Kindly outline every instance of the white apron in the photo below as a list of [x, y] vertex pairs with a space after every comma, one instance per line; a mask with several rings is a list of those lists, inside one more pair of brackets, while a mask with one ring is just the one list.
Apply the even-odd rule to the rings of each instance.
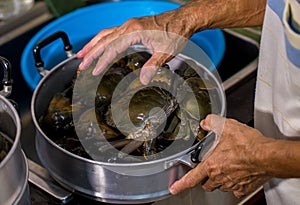
[[[269, 137], [280, 139], [300, 140], [300, 0], [268, 0], [263, 29], [260, 52], [259, 65], [257, 80], [255, 104], [255, 127], [261, 131], [265, 135]], [[264, 186], [266, 198], [268, 205], [291, 205], [300, 204], [300, 179], [273, 179]]]

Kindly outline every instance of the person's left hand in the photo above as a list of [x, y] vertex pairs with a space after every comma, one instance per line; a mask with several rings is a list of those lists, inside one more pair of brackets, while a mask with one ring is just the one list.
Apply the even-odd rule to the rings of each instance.
[[[183, 49], [191, 35], [194, 34], [188, 29], [182, 29], [187, 27], [177, 14], [177, 9], [154, 16], [146, 16], [130, 19], [120, 26], [102, 30], [87, 44], [77, 53], [77, 57], [83, 59], [79, 66], [79, 70], [87, 69], [95, 59], [98, 59], [93, 71], [93, 75], [98, 75], [103, 72], [112, 61], [121, 53], [131, 46], [136, 44], [141, 43], [153, 53], [150, 58], [143, 66], [140, 73], [140, 79], [143, 84], [147, 85], [156, 74], [158, 69], [175, 56]], [[184, 11], [181, 15], [185, 15]]]
[[176, 194], [188, 188], [193, 187], [199, 183], [202, 183], [202, 186], [205, 191], [212, 191], [219, 188], [222, 191], [233, 191], [234, 195], [239, 198], [248, 194], [254, 191], [270, 178], [264, 170], [263, 161], [264, 154], [263, 145], [273, 139], [270, 139], [265, 137], [257, 130], [235, 120], [223, 118], [215, 115], [208, 115], [200, 124], [202, 128], [208, 131], [212, 131], [219, 135], [219, 142], [213, 151], [200, 163], [198, 165], [170, 187], [170, 191], [172, 194]]

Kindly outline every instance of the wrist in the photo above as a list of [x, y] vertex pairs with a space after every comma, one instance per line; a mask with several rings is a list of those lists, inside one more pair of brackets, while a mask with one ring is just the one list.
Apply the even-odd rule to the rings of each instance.
[[300, 153], [299, 155], [300, 142], [294, 141], [283, 140], [279, 140], [271, 139], [267, 138], [267, 142], [258, 146], [260, 150], [257, 159], [260, 164], [267, 175], [278, 178], [291, 178], [300, 177], [300, 167], [299, 163]]
[[253, 159], [253, 163], [256, 163], [258, 169], [259, 169], [267, 175], [272, 176], [274, 176], [274, 165], [275, 167], [274, 161], [276, 161], [277, 160], [275, 154], [278, 149], [278, 141], [271, 138], [263, 137], [263, 141], [257, 141], [257, 145], [254, 153], [255, 157]]

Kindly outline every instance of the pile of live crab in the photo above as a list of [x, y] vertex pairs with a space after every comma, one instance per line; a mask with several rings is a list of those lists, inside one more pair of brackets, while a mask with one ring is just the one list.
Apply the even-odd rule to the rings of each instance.
[[139, 80], [139, 70], [152, 55], [147, 52], [138, 52], [126, 51], [120, 58], [112, 63], [102, 76], [95, 77], [91, 74], [92, 68], [87, 70], [76, 73], [72, 82], [63, 90], [53, 96], [47, 111], [39, 120], [40, 125], [44, 133], [59, 146], [74, 154], [90, 159], [95, 159], [105, 162], [137, 162], [145, 160], [153, 160], [180, 152], [193, 145], [203, 138], [207, 134], [199, 126], [199, 121], [212, 111], [212, 99], [216, 88], [207, 80], [201, 78], [195, 70], [189, 64], [184, 64], [178, 69], [172, 72], [167, 64], [160, 68], [157, 74], [148, 86], [142, 85]]

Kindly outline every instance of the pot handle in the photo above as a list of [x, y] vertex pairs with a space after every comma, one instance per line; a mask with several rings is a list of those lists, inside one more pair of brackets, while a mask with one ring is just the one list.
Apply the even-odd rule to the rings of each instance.
[[190, 156], [191, 156], [191, 161], [194, 163], [200, 163], [204, 158], [204, 157], [209, 151], [213, 146], [215, 142], [216, 138], [216, 134], [215, 133], [211, 133], [211, 134], [206, 136], [201, 142], [200, 141], [194, 150], [193, 150]]
[[66, 53], [67, 57], [72, 57], [74, 54], [72, 50], [72, 46], [66, 33], [62, 31], [59, 31], [55, 33], [44, 39], [40, 41], [34, 46], [33, 50], [33, 54], [35, 62], [35, 66], [36, 66], [39, 72], [42, 76], [45, 76], [48, 72], [48, 71], [44, 69], [44, 63], [41, 57], [41, 49], [50, 44], [56, 40], [60, 38], [62, 39], [64, 45], [64, 49]]
[[5, 96], [3, 97], [8, 97], [11, 93], [12, 89], [12, 85], [13, 81], [11, 75], [12, 71], [11, 64], [6, 58], [0, 56], [0, 65], [3, 69], [3, 81], [2, 79], [3, 86], [3, 90], [0, 91], [0, 95]]
[[215, 133], [210, 132], [204, 139], [199, 142], [198, 143], [195, 148], [187, 153], [181, 157], [175, 160], [166, 162], [165, 165], [165, 169], [167, 169], [177, 164], [183, 164], [191, 168], [195, 168], [199, 162], [200, 163], [203, 160], [204, 156], [209, 152], [210, 148], [212, 148], [214, 144], [216, 137]]

